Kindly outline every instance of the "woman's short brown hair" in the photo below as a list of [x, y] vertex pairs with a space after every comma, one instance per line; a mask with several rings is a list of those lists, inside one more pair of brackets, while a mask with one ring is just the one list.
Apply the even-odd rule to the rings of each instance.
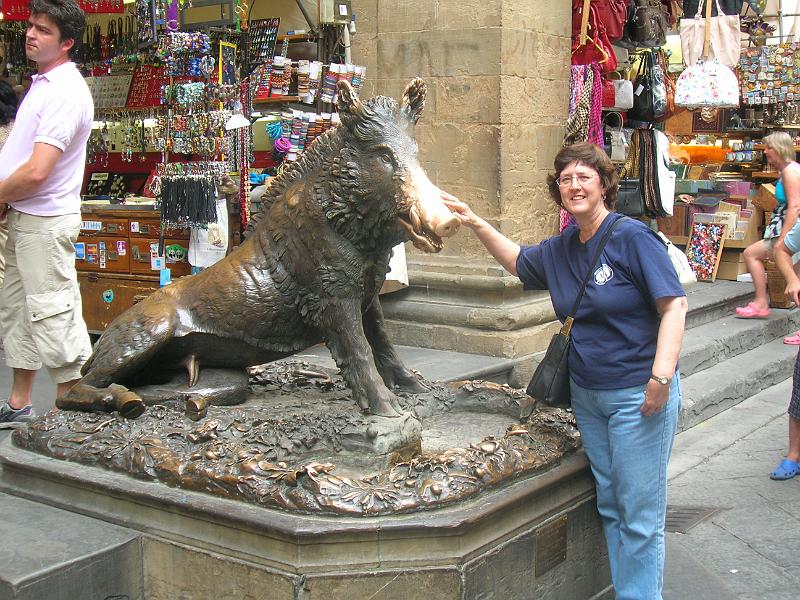
[[580, 142], [560, 149], [554, 160], [555, 173], [547, 175], [547, 182], [549, 193], [557, 205], [562, 206], [561, 194], [558, 183], [561, 173], [568, 165], [576, 162], [594, 169], [598, 174], [602, 185], [606, 191], [604, 201], [605, 206], [610, 210], [614, 210], [618, 188], [618, 175], [612, 162], [604, 150], [595, 144], [587, 142]]

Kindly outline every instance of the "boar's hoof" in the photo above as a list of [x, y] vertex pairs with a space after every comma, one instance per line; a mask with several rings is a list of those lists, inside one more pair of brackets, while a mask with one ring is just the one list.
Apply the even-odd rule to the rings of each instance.
[[380, 399], [370, 403], [368, 411], [371, 415], [386, 417], [398, 417], [402, 415], [393, 407], [391, 403], [384, 399]]
[[112, 384], [108, 388], [112, 395], [113, 399], [113, 409], [117, 410], [123, 418], [131, 419], [135, 419], [142, 415], [145, 410], [145, 405], [142, 399], [135, 393], [120, 385]]
[[145, 406], [140, 397], [123, 386], [113, 384], [107, 388], [99, 388], [84, 384], [77, 384], [65, 395], [57, 399], [56, 405], [59, 409], [70, 410], [76, 410], [88, 412], [112, 412], [116, 410], [125, 418], [137, 418], [144, 412]]
[[403, 391], [415, 394], [426, 393], [431, 390], [421, 382], [415, 378], [411, 379], [398, 382], [397, 387]]
[[198, 421], [204, 418], [207, 414], [208, 401], [206, 397], [197, 395], [189, 397], [186, 401], [185, 413], [188, 418], [194, 421]]

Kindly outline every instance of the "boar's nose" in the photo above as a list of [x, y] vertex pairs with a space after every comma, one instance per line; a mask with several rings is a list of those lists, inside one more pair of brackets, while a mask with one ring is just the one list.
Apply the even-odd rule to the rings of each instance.
[[460, 226], [460, 220], [455, 215], [451, 214], [435, 226], [434, 233], [441, 238], [445, 238], [453, 236], [458, 230]]

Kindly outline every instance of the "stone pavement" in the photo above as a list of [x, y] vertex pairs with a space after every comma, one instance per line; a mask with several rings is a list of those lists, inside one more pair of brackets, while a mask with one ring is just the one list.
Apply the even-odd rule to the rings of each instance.
[[710, 419], [678, 435], [669, 470], [669, 506], [718, 507], [718, 512], [682, 534], [668, 533], [664, 600], [727, 600], [794, 600], [800, 597], [800, 477], [787, 481], [772, 481], [768, 477], [786, 451], [788, 435], [788, 418], [786, 411], [791, 390], [791, 379], [771, 387]]

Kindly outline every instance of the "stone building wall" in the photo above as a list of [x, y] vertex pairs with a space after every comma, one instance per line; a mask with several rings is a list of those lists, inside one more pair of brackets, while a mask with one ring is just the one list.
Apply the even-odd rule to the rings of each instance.
[[[546, 193], [544, 178], [561, 143], [568, 102], [570, 3], [541, 0], [354, 0], [353, 9], [357, 16], [357, 32], [352, 41], [353, 61], [368, 67], [365, 95], [382, 94], [398, 97], [407, 82], [416, 75], [425, 79], [429, 87], [425, 112], [417, 130], [422, 163], [434, 183], [462, 198], [515, 241], [537, 240], [556, 231], [558, 214]], [[442, 255], [485, 259], [485, 251], [473, 237], [461, 235], [450, 241]]]
[[[353, 0], [352, 6], [357, 18], [357, 32], [352, 41], [353, 62], [368, 66], [364, 95], [384, 94], [398, 98], [411, 78], [421, 76], [428, 84], [427, 106], [416, 130], [421, 161], [433, 183], [463, 199], [512, 240], [522, 243], [536, 242], [557, 232], [558, 212], [546, 192], [545, 178], [561, 142], [568, 106], [571, 4], [548, 0]], [[518, 358], [545, 348], [554, 318], [547, 294], [523, 294], [519, 282], [497, 266], [471, 232], [464, 230], [448, 241], [441, 255], [425, 255], [409, 247], [408, 258], [411, 288], [384, 298], [384, 308], [393, 338], [400, 343]]]

